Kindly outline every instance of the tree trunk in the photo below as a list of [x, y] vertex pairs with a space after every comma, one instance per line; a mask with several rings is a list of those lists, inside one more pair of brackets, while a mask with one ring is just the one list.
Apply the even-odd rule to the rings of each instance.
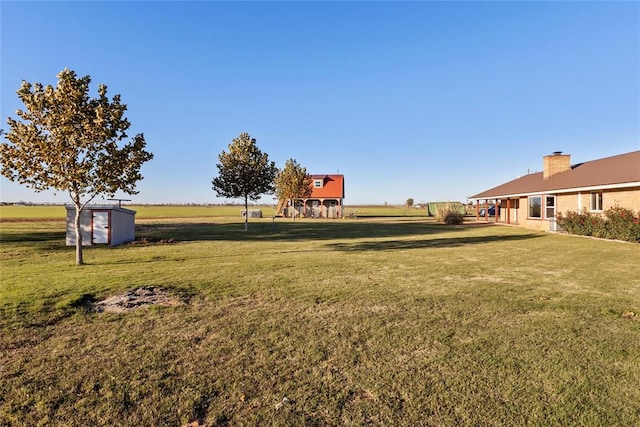
[[295, 222], [295, 199], [292, 198], [291, 201], [291, 212], [292, 222]]
[[75, 227], [75, 232], [76, 240], [75, 238], [76, 246], [76, 265], [84, 265], [83, 258], [83, 246], [81, 228], [81, 217], [82, 207], [78, 204], [74, 202], [75, 208], [75, 219], [74, 223]]
[[248, 220], [249, 216], [248, 203], [248, 196], [245, 196], [245, 226], [244, 231], [248, 231]]

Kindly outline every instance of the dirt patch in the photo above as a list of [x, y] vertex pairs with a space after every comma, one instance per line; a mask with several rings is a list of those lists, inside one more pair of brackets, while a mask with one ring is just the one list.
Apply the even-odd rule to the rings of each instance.
[[163, 244], [161, 245], [168, 244], [173, 244], [178, 242], [173, 238], [160, 239], [152, 238], [141, 238], [143, 239], [135, 240], [128, 243], [131, 244]]
[[90, 307], [92, 311], [99, 313], [103, 312], [114, 313], [123, 313], [156, 305], [163, 306], [175, 306], [185, 304], [182, 300], [169, 292], [168, 290], [160, 286], [145, 286], [127, 292], [109, 297], [101, 301], [91, 303]]

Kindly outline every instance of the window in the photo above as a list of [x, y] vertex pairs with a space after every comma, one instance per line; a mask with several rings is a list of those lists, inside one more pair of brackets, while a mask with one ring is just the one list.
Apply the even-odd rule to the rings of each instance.
[[321, 179], [317, 179], [315, 180], [314, 181], [314, 187], [317, 188], [321, 188], [323, 187], [322, 183], [323, 184]]
[[530, 196], [528, 199], [528, 218], [542, 218], [541, 214], [542, 196]]
[[550, 219], [555, 217], [555, 196], [545, 196], [546, 206], [545, 217], [546, 219]]
[[593, 211], [601, 211], [603, 208], [603, 193], [601, 192], [593, 192], [591, 193], [590, 202], [590, 210]]

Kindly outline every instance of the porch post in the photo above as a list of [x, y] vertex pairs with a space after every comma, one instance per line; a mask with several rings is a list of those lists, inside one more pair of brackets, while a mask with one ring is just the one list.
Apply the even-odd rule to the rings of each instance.
[[506, 219], [506, 223], [509, 224], [510, 224], [510, 217], [511, 209], [510, 202], [510, 198], [507, 198], [507, 205], [506, 210], [507, 208]]

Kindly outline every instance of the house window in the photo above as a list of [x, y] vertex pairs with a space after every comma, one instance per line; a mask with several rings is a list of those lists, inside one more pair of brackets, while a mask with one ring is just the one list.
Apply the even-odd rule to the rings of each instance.
[[528, 217], [531, 218], [538, 218], [538, 219], [542, 218], [541, 214], [542, 214], [541, 206], [542, 206], [542, 196], [530, 196], [528, 199]]
[[315, 180], [314, 181], [314, 187], [317, 188], [322, 188], [323, 184], [321, 179], [317, 179]]
[[601, 192], [593, 192], [589, 195], [591, 195], [590, 200], [590, 210], [593, 211], [601, 211], [603, 208], [603, 193]]
[[555, 217], [555, 196], [545, 196], [545, 202], [546, 206], [545, 217], [546, 219], [550, 219]]

